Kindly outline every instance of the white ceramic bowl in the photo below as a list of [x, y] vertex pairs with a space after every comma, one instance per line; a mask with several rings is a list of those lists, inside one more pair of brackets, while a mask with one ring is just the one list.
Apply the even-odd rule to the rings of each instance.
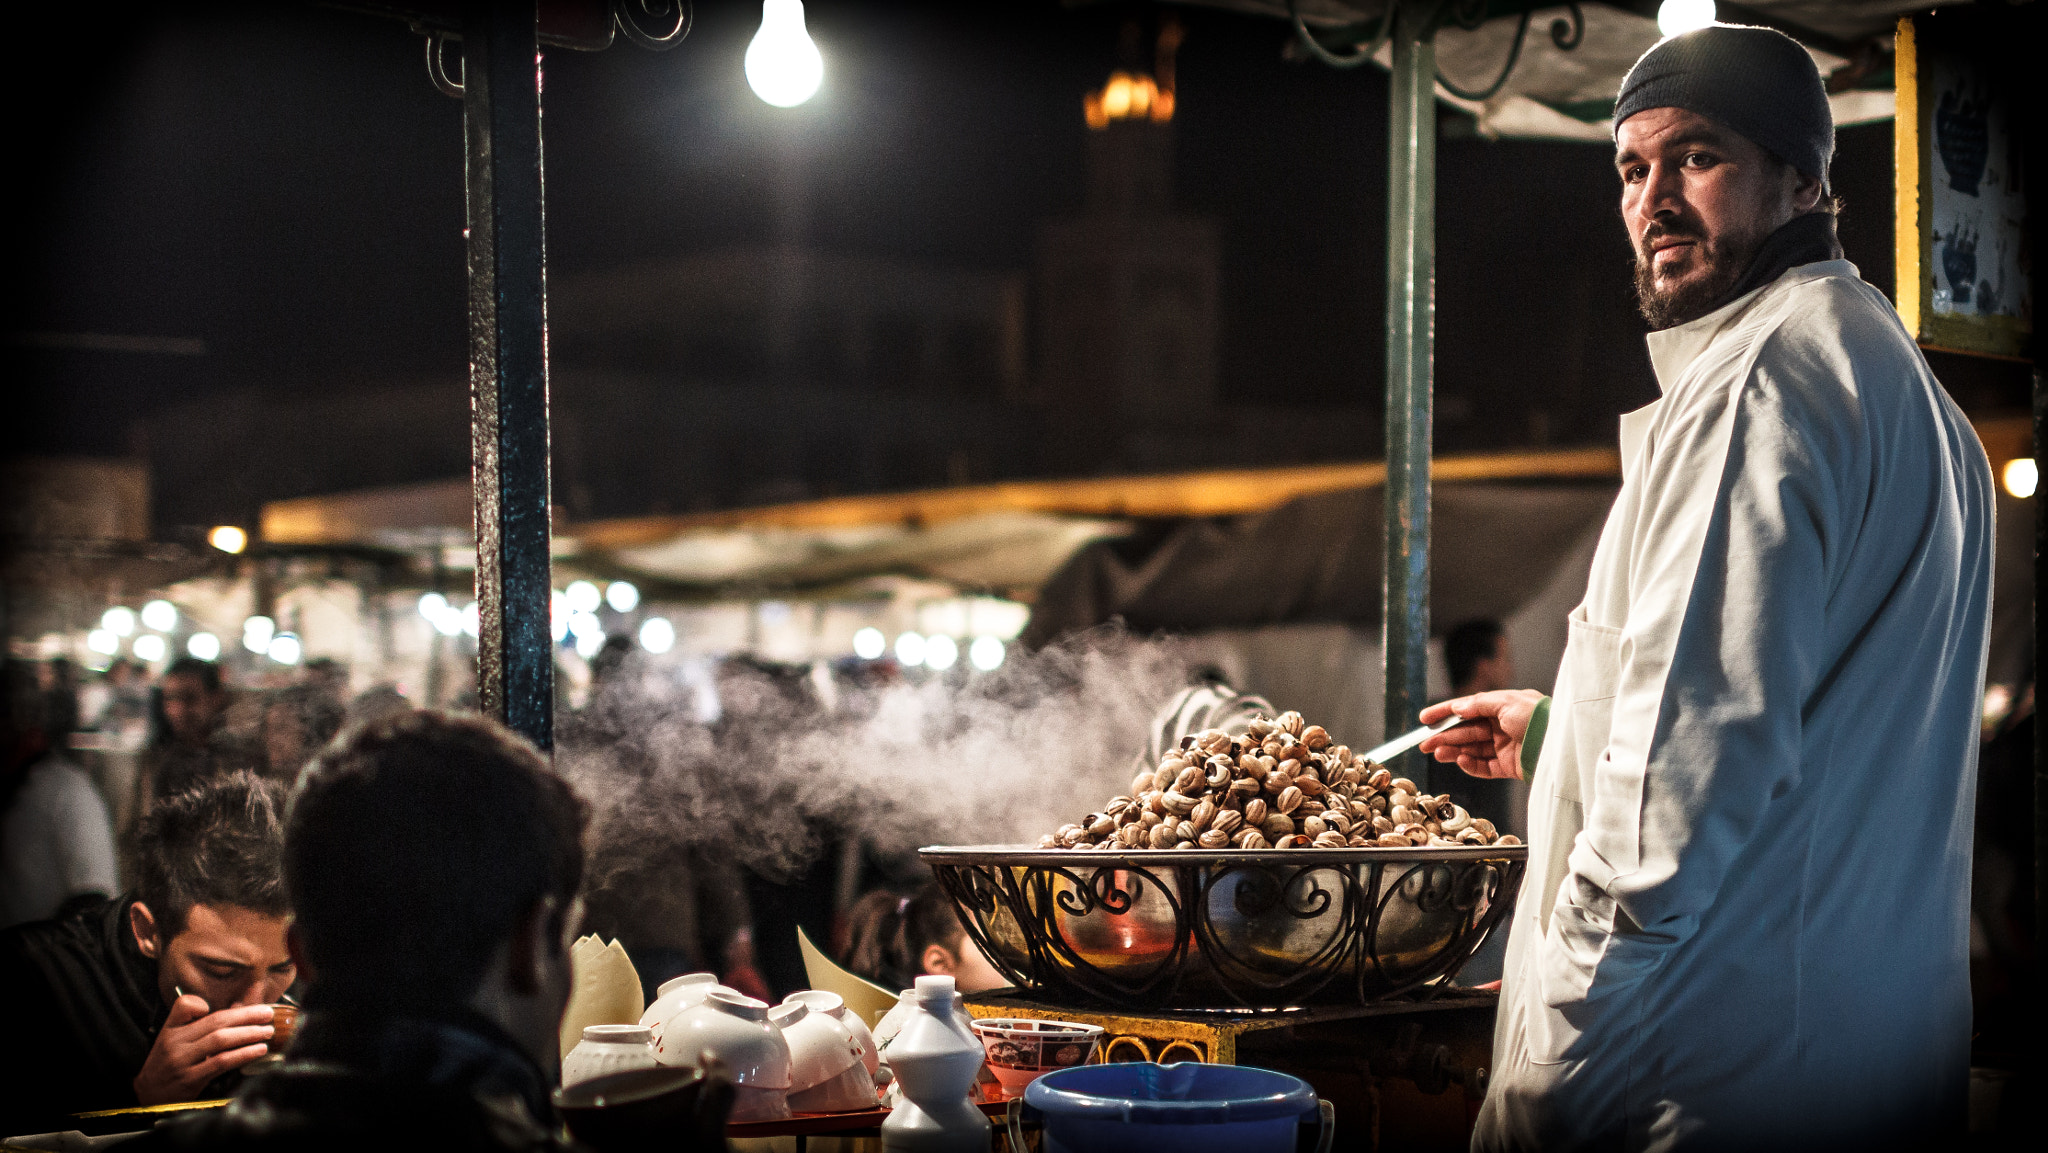
[[670, 979], [658, 987], [656, 999], [642, 1013], [639, 1023], [652, 1029], [655, 1043], [659, 1043], [665, 1023], [678, 1012], [701, 1003], [711, 991], [724, 988], [712, 973], [689, 973]]
[[657, 1059], [670, 1066], [695, 1066], [706, 1051], [724, 1062], [737, 1086], [787, 1093], [791, 1085], [792, 1065], [790, 1049], [779, 1031], [767, 1020], [768, 1006], [762, 1001], [724, 990], [713, 991], [699, 1004], [681, 1011], [669, 1019], [655, 1048]]
[[[812, 1112], [841, 1112], [874, 1107], [876, 1098], [871, 1076], [867, 1074], [859, 1045], [845, 1027], [827, 1013], [811, 1013], [807, 1004], [799, 1001], [787, 1001], [770, 1012], [770, 1022], [780, 1027], [792, 1054], [791, 1109]], [[845, 1077], [849, 1070], [858, 1070], [858, 1078]]]
[[871, 1078], [878, 1072], [880, 1064], [880, 1050], [873, 1032], [859, 1014], [848, 1008], [843, 998], [838, 994], [821, 990], [808, 990], [791, 994], [784, 1002], [803, 1002], [813, 1014], [822, 1013], [830, 1017], [847, 1029], [861, 1049], [862, 1061]]
[[652, 1046], [651, 1030], [641, 1025], [608, 1024], [585, 1027], [578, 1043], [564, 1059], [562, 1066], [562, 1084], [567, 1087], [599, 1076], [656, 1066], [658, 1062]]

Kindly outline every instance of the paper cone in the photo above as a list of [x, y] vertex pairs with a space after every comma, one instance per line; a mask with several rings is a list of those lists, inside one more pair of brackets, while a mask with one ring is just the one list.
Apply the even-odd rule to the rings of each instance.
[[839, 994], [848, 1007], [872, 1027], [899, 1001], [899, 991], [888, 990], [844, 968], [833, 961], [799, 928], [798, 936], [807, 976], [812, 988]]
[[628, 955], [616, 940], [606, 944], [594, 935], [577, 940], [570, 950], [573, 978], [572, 993], [562, 1016], [559, 1040], [563, 1058], [578, 1043], [586, 1026], [606, 1024], [636, 1024], [645, 1007], [640, 979]]

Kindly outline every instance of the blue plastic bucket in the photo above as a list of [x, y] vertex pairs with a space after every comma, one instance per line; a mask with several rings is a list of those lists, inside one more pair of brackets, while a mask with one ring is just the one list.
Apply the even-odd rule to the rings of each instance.
[[1299, 1078], [1265, 1069], [1188, 1062], [1168, 1065], [1134, 1062], [1073, 1067], [1045, 1074], [1027, 1086], [1020, 1109], [1012, 1108], [1013, 1145], [1020, 1139], [1013, 1122], [1021, 1118], [1043, 1121], [1043, 1153], [1148, 1153], [1295, 1153], [1302, 1124], [1322, 1122], [1320, 1149], [1329, 1147], [1329, 1122], [1313, 1089]]

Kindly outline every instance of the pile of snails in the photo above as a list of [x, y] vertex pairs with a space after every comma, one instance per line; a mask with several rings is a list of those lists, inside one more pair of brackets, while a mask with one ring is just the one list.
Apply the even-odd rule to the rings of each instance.
[[1105, 808], [1040, 839], [1039, 848], [1096, 849], [1220, 849], [1405, 847], [1520, 844], [1518, 837], [1500, 834], [1489, 820], [1472, 816], [1445, 796], [1421, 794], [1414, 783], [1334, 742], [1321, 726], [1307, 725], [1300, 713], [1288, 711], [1275, 718], [1255, 717], [1241, 737], [1213, 728], [1186, 737], [1151, 770], [1137, 773], [1128, 795], [1114, 797]]

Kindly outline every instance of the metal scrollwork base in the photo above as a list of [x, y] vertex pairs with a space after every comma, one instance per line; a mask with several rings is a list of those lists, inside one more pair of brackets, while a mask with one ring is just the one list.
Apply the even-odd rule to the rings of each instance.
[[1525, 865], [1526, 847], [1229, 851], [1053, 851], [988, 847], [922, 849], [977, 945], [1012, 981], [1046, 995], [1133, 1009], [1261, 1009], [1366, 1003], [1403, 995], [1429, 996], [1446, 985], [1510, 908]]

